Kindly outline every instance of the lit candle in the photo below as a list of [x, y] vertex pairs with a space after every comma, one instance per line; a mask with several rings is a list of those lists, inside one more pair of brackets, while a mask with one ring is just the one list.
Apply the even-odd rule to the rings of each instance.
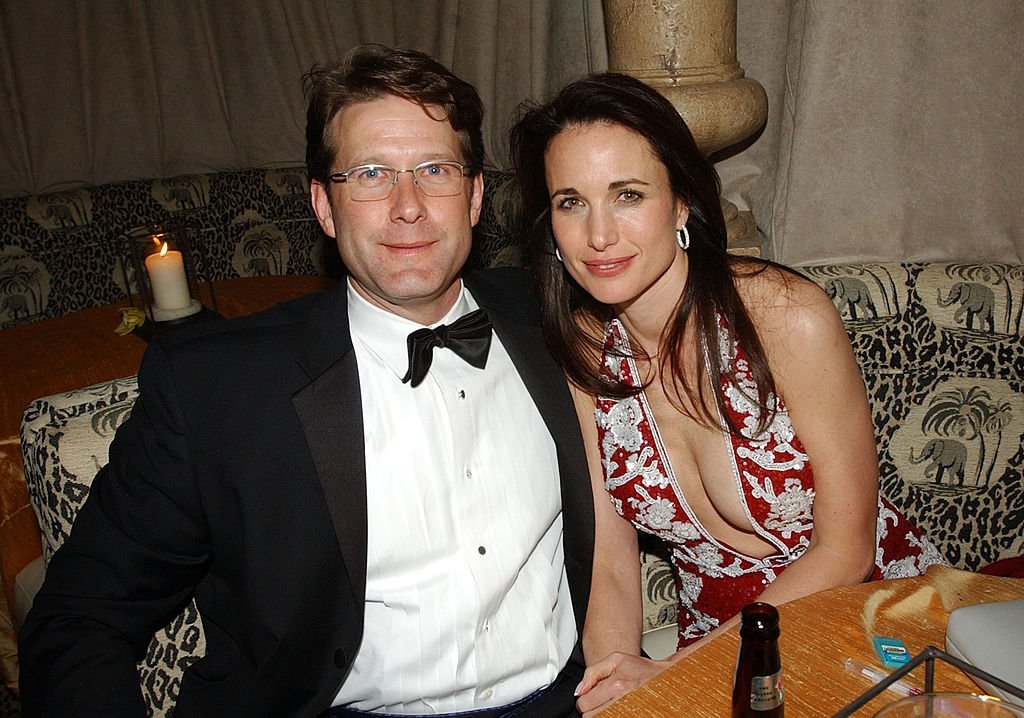
[[146, 257], [145, 264], [152, 290], [155, 308], [162, 310], [179, 310], [189, 307], [192, 302], [187, 282], [183, 260], [181, 252], [174, 250], [169, 251], [167, 243], [163, 242], [161, 250]]

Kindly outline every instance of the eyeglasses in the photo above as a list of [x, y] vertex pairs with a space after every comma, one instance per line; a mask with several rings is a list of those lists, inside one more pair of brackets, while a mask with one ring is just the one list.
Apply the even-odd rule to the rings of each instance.
[[387, 166], [371, 164], [356, 166], [344, 172], [337, 172], [329, 175], [330, 181], [348, 184], [351, 199], [355, 201], [369, 201], [382, 200], [389, 197], [398, 180], [399, 175], [406, 172], [412, 173], [413, 181], [425, 195], [433, 197], [453, 196], [461, 191], [463, 178], [469, 174], [468, 169], [465, 165], [454, 161], [429, 161], [420, 164], [413, 168], [400, 170]]

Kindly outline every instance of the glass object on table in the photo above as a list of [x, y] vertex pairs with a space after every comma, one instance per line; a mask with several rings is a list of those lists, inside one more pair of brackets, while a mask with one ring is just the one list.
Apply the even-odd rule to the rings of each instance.
[[731, 712], [732, 718], [784, 718], [784, 697], [781, 662], [778, 644], [779, 630], [779, 615], [775, 606], [762, 602], [755, 602], [745, 606], [741, 612], [740, 645], [735, 672]]
[[980, 696], [967, 693], [926, 693], [896, 701], [875, 714], [876, 718], [1024, 718], [1024, 708], [1015, 706], [990, 696]]
[[[151, 322], [144, 322], [132, 330], [146, 340], [160, 327], [167, 328], [187, 322], [216, 317], [216, 303], [210, 279], [200, 280], [194, 256], [190, 228], [184, 221], [170, 220], [162, 224], [149, 224], [130, 230], [125, 236], [126, 245], [122, 263], [125, 286], [132, 308], [139, 301], [141, 313]], [[200, 289], [205, 296], [211, 306], [203, 306]]]

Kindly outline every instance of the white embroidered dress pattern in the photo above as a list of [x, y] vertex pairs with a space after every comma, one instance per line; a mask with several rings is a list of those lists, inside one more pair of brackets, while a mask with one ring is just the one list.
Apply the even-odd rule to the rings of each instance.
[[[729, 416], [744, 436], [736, 437], [723, 428], [722, 439], [730, 458], [735, 485], [751, 530], [778, 550], [764, 559], [740, 553], [711, 536], [693, 513], [677, 481], [645, 393], [619, 399], [599, 396], [595, 413], [607, 490], [617, 511], [637, 527], [664, 540], [669, 545], [679, 596], [679, 645], [699, 639], [752, 600], [787, 566], [808, 550], [813, 523], [814, 484], [810, 462], [794, 431], [782, 398], [769, 398], [777, 410], [763, 434], [755, 435], [761, 409], [750, 399], [757, 394], [746, 356], [719, 321], [719, 347], [725, 367], [731, 367], [737, 383], [721, 381]], [[942, 558], [887, 502], [880, 502], [879, 539], [886, 537], [888, 523], [901, 523], [911, 530], [901, 541], [910, 551], [888, 564], [894, 573], [920, 573], [926, 565]], [[607, 325], [602, 370], [608, 376], [635, 386], [639, 376], [624, 326], [616, 319]], [[884, 567], [883, 554], [893, 555], [879, 544], [878, 564]]]

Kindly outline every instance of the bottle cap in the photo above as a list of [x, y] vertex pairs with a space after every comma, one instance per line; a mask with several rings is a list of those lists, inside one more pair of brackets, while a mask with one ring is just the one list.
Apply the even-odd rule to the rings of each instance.
[[741, 612], [742, 625], [741, 630], [741, 636], [745, 635], [748, 631], [767, 632], [777, 636], [779, 632], [778, 627], [779, 615], [777, 610], [773, 605], [762, 602], [755, 602], [744, 606]]

